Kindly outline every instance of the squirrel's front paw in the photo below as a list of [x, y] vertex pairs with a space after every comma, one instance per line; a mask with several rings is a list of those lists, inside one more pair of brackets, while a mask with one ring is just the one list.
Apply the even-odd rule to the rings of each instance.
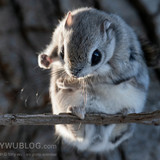
[[42, 55], [41, 53], [38, 57], [38, 63], [41, 68], [49, 69], [52, 62], [53, 62], [52, 58], [47, 55], [42, 53]]
[[86, 114], [85, 107], [79, 106], [71, 106], [68, 108], [68, 112], [70, 112], [75, 115], [81, 119], [84, 119], [85, 117], [85, 112]]

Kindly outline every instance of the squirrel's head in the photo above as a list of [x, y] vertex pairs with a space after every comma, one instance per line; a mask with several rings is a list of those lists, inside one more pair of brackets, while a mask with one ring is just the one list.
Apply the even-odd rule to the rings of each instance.
[[103, 74], [103, 73], [108, 67], [107, 61], [108, 62], [109, 61], [113, 54], [115, 46], [115, 41], [113, 28], [113, 24], [105, 17], [100, 14], [101, 15], [99, 15], [95, 13], [96, 11], [92, 9], [92, 10], [88, 9], [84, 9], [74, 12], [70, 12], [68, 13], [64, 22], [63, 33], [62, 35], [63, 43], [61, 46], [60, 56], [62, 59], [64, 63], [64, 67], [68, 75], [76, 77], [82, 77], [95, 75], [99, 74]]
[[[103, 14], [104, 13], [90, 8], [81, 8], [83, 9], [76, 10], [72, 12], [68, 12], [67, 16], [60, 22], [59, 29], [57, 29], [53, 35], [53, 39], [51, 43], [54, 43], [55, 49], [51, 47], [54, 44], [50, 44], [46, 51], [46, 52], [50, 51], [49, 47], [52, 50], [58, 52], [53, 57], [58, 57], [67, 74], [70, 76], [77, 77], [77, 78], [89, 76], [105, 74], [104, 71], [106, 72], [109, 67], [108, 62], [111, 58], [113, 54], [115, 47], [115, 43], [114, 26], [110, 19]], [[45, 66], [42, 68], [49, 68], [51, 62], [53, 62], [52, 55], [47, 57], [42, 54], [39, 57], [40, 66]]]

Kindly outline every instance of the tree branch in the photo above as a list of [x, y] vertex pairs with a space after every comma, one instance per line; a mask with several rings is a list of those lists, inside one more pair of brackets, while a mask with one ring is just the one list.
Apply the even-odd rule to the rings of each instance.
[[110, 124], [131, 123], [135, 123], [151, 125], [160, 125], [160, 110], [157, 110], [157, 111], [149, 113], [140, 113], [136, 114], [136, 113], [126, 115], [116, 114], [118, 115], [100, 114], [87, 114], [84, 120], [81, 120], [75, 116], [71, 114], [65, 113], [59, 114], [61, 115], [43, 114], [28, 115], [22, 114], [1, 114], [0, 117], [0, 125], [46, 125], [65, 124], [94, 124], [101, 125]]

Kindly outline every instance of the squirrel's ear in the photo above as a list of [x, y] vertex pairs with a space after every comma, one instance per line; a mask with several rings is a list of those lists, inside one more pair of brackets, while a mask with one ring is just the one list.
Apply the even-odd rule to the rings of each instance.
[[103, 34], [106, 33], [107, 35], [107, 39], [111, 39], [113, 35], [113, 26], [111, 22], [107, 19], [106, 19], [102, 22], [101, 26], [101, 30]]
[[73, 17], [71, 12], [70, 10], [67, 14], [67, 17], [65, 23], [65, 27], [67, 28], [71, 26], [73, 22]]
[[102, 31], [106, 31], [110, 28], [111, 24], [111, 22], [107, 19], [105, 19], [102, 24]]

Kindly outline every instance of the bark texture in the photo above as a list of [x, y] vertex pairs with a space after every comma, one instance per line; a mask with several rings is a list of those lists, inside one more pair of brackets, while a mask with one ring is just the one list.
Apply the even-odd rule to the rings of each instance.
[[80, 124], [78, 125], [84, 124], [88, 124], [105, 125], [112, 124], [131, 123], [144, 124], [149, 125], [153, 125], [157, 126], [160, 125], [160, 112], [159, 110], [154, 112], [148, 113], [134, 113], [126, 115], [117, 114], [113, 115], [105, 114], [87, 114], [85, 115], [85, 119], [80, 119], [76, 116], [68, 113], [62, 113], [58, 115], [48, 114], [33, 114], [35, 115], [28, 114], [30, 115], [22, 114], [4, 114], [0, 115], [0, 125], [10, 126], [15, 125], [13, 126], [20, 125], [50, 125], [52, 126], [58, 124]]
[[[64, 14], [73, 9], [84, 6], [91, 6], [111, 13], [115, 13], [121, 16], [127, 23], [133, 27], [137, 34], [147, 37], [153, 44], [160, 46], [160, 0], [79, 0], [0, 0], [0, 113], [5, 114], [9, 113], [12, 114], [20, 113], [29, 114], [36, 114], [51, 113], [51, 106], [48, 93], [49, 81], [49, 71], [45, 71], [38, 68], [37, 59], [37, 53], [44, 49], [45, 45], [49, 43], [54, 27], [58, 24], [58, 20], [62, 18]], [[57, 144], [56, 155], [54, 156], [38, 156], [34, 157], [30, 156], [26, 157], [26, 153], [52, 153], [53, 149], [43, 149], [39, 150], [31, 149], [3, 149], [0, 146], [0, 153], [11, 152], [22, 154], [19, 156], [9, 158], [12, 159], [31, 159], [64, 160], [76, 159], [83, 160], [87, 159], [98, 160], [137, 160], [141, 159], [150, 160], [160, 160], [160, 128], [156, 126], [137, 125], [134, 136], [114, 151], [98, 155], [93, 153], [84, 152], [80, 152], [73, 148], [68, 146], [55, 136], [54, 135], [54, 126], [0, 126], [0, 142], [24, 142], [28, 143], [33, 142], [38, 142], [42, 144]], [[160, 73], [159, 69], [154, 70], [150, 69], [150, 73], [151, 81], [147, 104], [145, 108], [145, 112], [151, 112], [160, 109], [160, 83]], [[10, 159], [8, 158], [0, 155], [0, 159]]]

